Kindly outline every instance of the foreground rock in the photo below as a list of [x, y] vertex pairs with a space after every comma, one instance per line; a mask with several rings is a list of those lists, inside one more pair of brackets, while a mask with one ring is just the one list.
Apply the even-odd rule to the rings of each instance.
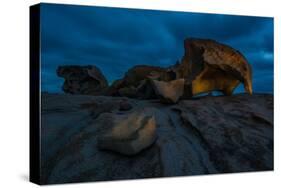
[[103, 94], [105, 89], [108, 87], [108, 83], [106, 79], [101, 72], [98, 67], [92, 65], [86, 66], [79, 66], [73, 65], [71, 66], [59, 66], [57, 70], [57, 74], [59, 77], [63, 77], [65, 80], [62, 88], [65, 93], [78, 94], [99, 95]]
[[[42, 118], [41, 133], [42, 153], [41, 170], [42, 183], [60, 183], [86, 181], [97, 181], [144, 178], [209, 174], [273, 170], [273, 96], [260, 94], [248, 95], [244, 94], [231, 96], [204, 97], [191, 100], [181, 100], [175, 105], [165, 105], [156, 100], [139, 100], [121, 97], [113, 97], [78, 95], [66, 95], [42, 94]], [[154, 132], [154, 127], [148, 129], [148, 125], [155, 125], [156, 141], [142, 144], [150, 139], [145, 138], [139, 142], [138, 138], [133, 136], [133, 132], [144, 136]], [[106, 146], [107, 150], [99, 149], [99, 139], [108, 134], [109, 141], [118, 140], [116, 150], [113, 142]], [[133, 106], [128, 111], [120, 111], [120, 102], [126, 100]], [[135, 140], [142, 145], [142, 149], [132, 150], [132, 144]], [[119, 142], [120, 138], [134, 138], [124, 144]], [[136, 124], [128, 120], [139, 122], [138, 117], [145, 119], [144, 123]], [[128, 151], [137, 154], [130, 156], [126, 155]], [[141, 125], [147, 125], [142, 129], [136, 129]], [[141, 130], [150, 133], [142, 134]], [[153, 114], [154, 120], [150, 118]]]
[[141, 111], [123, 115], [113, 115], [109, 119], [105, 119], [105, 121], [112, 121], [112, 127], [103, 134], [98, 137], [98, 148], [102, 149], [115, 151], [127, 155], [134, 155], [138, 153], [142, 150], [150, 146], [156, 139], [156, 123], [153, 114], [146, 114], [150, 110], [144, 109]]

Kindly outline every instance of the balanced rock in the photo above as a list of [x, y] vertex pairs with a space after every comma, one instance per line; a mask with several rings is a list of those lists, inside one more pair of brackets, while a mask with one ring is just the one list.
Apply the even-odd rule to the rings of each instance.
[[183, 94], [184, 90], [184, 84], [185, 80], [183, 79], [178, 79], [176, 80], [170, 81], [168, 82], [153, 80], [152, 81], [154, 88], [156, 94], [160, 97], [163, 102], [170, 103], [176, 103], [180, 98]]
[[59, 77], [63, 77], [65, 80], [62, 88], [65, 93], [78, 94], [99, 95], [101, 95], [108, 86], [108, 83], [106, 79], [98, 67], [92, 65], [86, 66], [79, 66], [73, 65], [71, 66], [59, 66], [57, 70], [57, 74]]
[[126, 155], [134, 155], [138, 153], [142, 150], [148, 147], [154, 143], [156, 139], [156, 122], [154, 116], [149, 115], [145, 114], [145, 110], [141, 112], [136, 111], [132, 113], [128, 114], [116, 115], [112, 115], [112, 124], [113, 122], [112, 128], [105, 132], [105, 133], [98, 137], [98, 148], [104, 150], [110, 150]]

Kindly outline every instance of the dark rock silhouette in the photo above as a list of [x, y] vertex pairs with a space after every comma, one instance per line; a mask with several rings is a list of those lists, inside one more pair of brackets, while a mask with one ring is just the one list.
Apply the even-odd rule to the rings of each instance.
[[93, 65], [85, 66], [79, 66], [74, 65], [70, 66], [59, 66], [57, 70], [57, 74], [59, 77], [63, 77], [65, 80], [62, 88], [65, 93], [78, 94], [98, 95], [102, 95], [103, 94], [105, 89], [108, 87], [108, 83], [106, 79], [102, 73], [97, 67]]
[[[180, 100], [177, 104], [171, 105], [159, 103], [159, 100], [140, 100], [121, 97], [57, 94], [51, 94], [43, 93], [42, 98], [41, 149], [42, 183], [59, 183], [89, 181], [112, 180], [192, 175], [273, 170], [273, 96], [262, 94], [242, 94], [230, 96], [209, 96], [188, 100]], [[120, 102], [127, 100], [133, 107], [127, 111], [120, 111]], [[152, 120], [152, 124], [147, 123]]]

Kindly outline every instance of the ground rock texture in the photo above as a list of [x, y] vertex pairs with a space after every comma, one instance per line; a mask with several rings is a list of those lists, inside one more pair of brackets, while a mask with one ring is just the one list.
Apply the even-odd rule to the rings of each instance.
[[[273, 170], [273, 96], [264, 94], [242, 94], [230, 96], [209, 96], [187, 100], [180, 100], [177, 104], [169, 105], [161, 103], [159, 99], [151, 100], [140, 100], [122, 97], [57, 94], [42, 93], [41, 153], [41, 172], [42, 184], [51, 183], [57, 183], [129, 179], [207, 174]], [[120, 106], [125, 102], [131, 106], [125, 110], [120, 110]]]

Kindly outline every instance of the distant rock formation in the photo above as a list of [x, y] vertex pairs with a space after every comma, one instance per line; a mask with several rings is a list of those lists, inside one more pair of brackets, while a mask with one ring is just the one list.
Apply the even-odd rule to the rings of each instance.
[[[65, 78], [63, 89], [66, 93], [115, 96], [119, 96], [142, 99], [152, 99], [161, 98], [163, 102], [167, 102], [166, 98], [173, 103], [177, 103], [179, 99], [187, 99], [200, 94], [215, 91], [220, 91], [226, 95], [231, 95], [239, 83], [243, 83], [247, 93], [252, 94], [252, 73], [250, 65], [242, 54], [236, 50], [226, 45], [217, 42], [213, 40], [187, 38], [184, 42], [185, 52], [181, 62], [177, 62], [176, 64], [166, 68], [144, 65], [137, 65], [128, 70], [122, 79], [114, 81], [112, 85], [108, 86], [105, 78], [97, 67], [93, 66], [82, 67], [78, 66], [64, 66], [58, 68], [58, 75]], [[180, 82], [181, 86], [176, 88], [181, 92], [169, 91], [170, 85]], [[183, 80], [184, 84], [178, 80]], [[174, 96], [171, 98], [171, 93]]]
[[99, 68], [93, 65], [85, 66], [78, 66], [74, 65], [70, 66], [65, 65], [67, 66], [59, 66], [57, 70], [57, 74], [59, 77], [63, 77], [65, 80], [62, 88], [65, 93], [78, 94], [97, 95], [101, 95], [103, 94], [105, 89], [108, 87], [108, 83], [106, 79], [102, 73], [99, 69]]
[[[90, 181], [113, 180], [175, 176], [258, 171], [273, 170], [273, 95], [254, 94], [252, 95], [244, 94], [229, 96], [207, 96], [190, 100], [180, 100], [177, 104], [165, 105], [156, 100], [140, 100], [121, 97], [79, 95], [51, 94], [43, 93], [42, 98], [41, 147], [41, 171], [42, 183], [60, 183]], [[125, 100], [133, 106], [127, 111], [120, 110], [120, 103]]]

